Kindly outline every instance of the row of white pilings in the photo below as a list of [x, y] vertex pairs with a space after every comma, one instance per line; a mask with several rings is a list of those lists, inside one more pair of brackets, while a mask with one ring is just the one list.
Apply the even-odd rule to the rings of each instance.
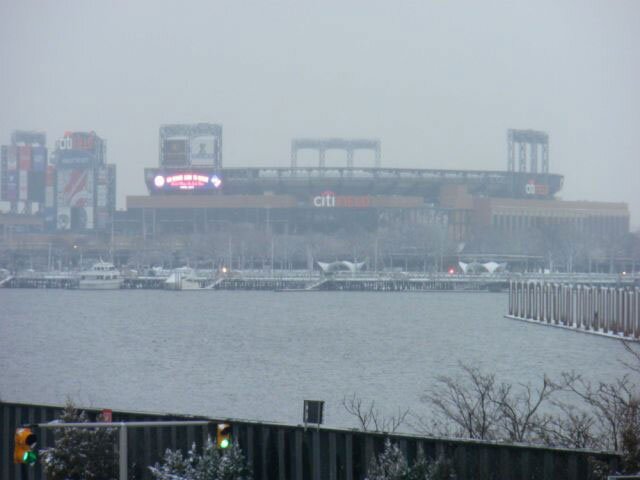
[[621, 286], [549, 282], [534, 280], [512, 280], [509, 284], [509, 316], [515, 318], [536, 321], [547, 324], [572, 328], [599, 334], [618, 336], [630, 339], [640, 340], [640, 287], [629, 285]]

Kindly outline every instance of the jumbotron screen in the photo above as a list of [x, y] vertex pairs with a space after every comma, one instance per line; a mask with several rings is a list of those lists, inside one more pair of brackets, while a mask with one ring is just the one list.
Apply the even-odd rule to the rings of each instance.
[[207, 174], [199, 172], [186, 172], [173, 172], [169, 174], [159, 173], [153, 176], [151, 187], [155, 192], [186, 191], [217, 190], [222, 187], [222, 179], [217, 174]]

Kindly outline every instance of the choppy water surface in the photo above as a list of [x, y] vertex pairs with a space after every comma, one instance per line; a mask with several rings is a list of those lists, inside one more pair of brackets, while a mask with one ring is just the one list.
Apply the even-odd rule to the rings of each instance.
[[203, 291], [199, 292], [133, 291], [96, 292], [53, 290], [4, 290], [0, 290], [0, 399], [38, 403], [62, 403], [69, 396], [81, 405], [144, 411], [158, 411], [300, 423], [303, 399], [326, 400], [326, 424], [344, 426], [354, 425], [341, 406], [342, 397], [355, 393], [366, 400], [375, 400], [380, 409], [392, 414], [398, 407], [424, 411], [420, 396], [441, 374], [456, 375], [460, 361], [497, 373], [500, 380], [515, 382], [535, 381], [544, 372], [553, 377], [572, 368], [594, 380], [607, 380], [621, 374], [624, 353], [619, 341], [505, 319], [506, 294], [416, 293], [354, 293], [322, 292], [300, 293]]

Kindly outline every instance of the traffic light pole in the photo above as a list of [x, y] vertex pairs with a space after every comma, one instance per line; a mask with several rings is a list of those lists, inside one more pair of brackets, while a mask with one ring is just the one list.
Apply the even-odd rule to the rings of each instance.
[[107, 422], [81, 423], [52, 423], [36, 424], [38, 428], [48, 429], [67, 428], [104, 428], [119, 429], [119, 480], [128, 480], [128, 428], [160, 427], [173, 426], [206, 426], [216, 422], [204, 421], [143, 421], [139, 422], [119, 422], [111, 423]]

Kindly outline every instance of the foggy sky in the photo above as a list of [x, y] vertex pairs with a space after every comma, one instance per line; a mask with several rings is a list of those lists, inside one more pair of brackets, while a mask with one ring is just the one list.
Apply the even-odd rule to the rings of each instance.
[[[46, 130], [50, 149], [65, 130], [94, 130], [108, 141], [107, 161], [117, 164], [118, 208], [124, 208], [125, 195], [144, 194], [143, 168], [158, 165], [158, 127], [164, 123], [223, 123], [224, 166], [288, 166], [292, 137], [374, 137], [382, 140], [382, 166], [403, 167], [505, 170], [507, 128], [533, 128], [550, 133], [550, 171], [566, 175], [562, 199], [629, 202], [634, 229], [640, 225], [640, 2], [636, 1], [483, 1], [261, 1], [55, 0], [0, 0], [0, 144], [8, 144], [13, 129]], [[327, 155], [328, 165], [347, 164], [338, 152]], [[357, 153], [356, 165], [373, 166], [372, 157]], [[301, 156], [301, 165], [316, 164], [311, 153]]]

